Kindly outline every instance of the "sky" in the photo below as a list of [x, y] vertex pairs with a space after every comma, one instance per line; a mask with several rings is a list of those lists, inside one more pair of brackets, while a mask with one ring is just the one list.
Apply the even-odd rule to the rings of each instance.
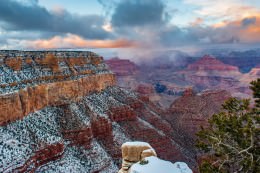
[[260, 40], [260, 0], [151, 0], [0, 0], [0, 42], [0, 49], [24, 49], [28, 50], [57, 49], [101, 49], [105, 51], [114, 50], [125, 52], [129, 52], [133, 50], [159, 50], [178, 49], [192, 52], [209, 46], [218, 47], [228, 46], [233, 47], [258, 47]]

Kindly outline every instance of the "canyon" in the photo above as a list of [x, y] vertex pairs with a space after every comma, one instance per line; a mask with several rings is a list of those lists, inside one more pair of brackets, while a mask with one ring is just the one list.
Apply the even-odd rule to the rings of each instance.
[[[173, 57], [171, 60], [165, 61], [171, 56], [166, 54], [165, 57], [160, 57], [157, 61], [161, 58], [162, 62], [156, 64], [152, 64], [148, 62], [146, 64], [142, 63], [136, 64], [138, 68], [138, 73], [130, 73], [124, 76], [118, 76], [118, 85], [135, 91], [141, 94], [148, 96], [151, 101], [167, 110], [174, 100], [181, 96], [187, 89], [192, 88], [197, 93], [203, 92], [205, 90], [227, 90], [232, 96], [242, 98], [250, 98], [252, 94], [248, 84], [253, 80], [259, 78], [259, 66], [256, 64], [260, 59], [253, 57], [249, 65], [244, 64], [244, 59], [239, 56], [238, 58], [230, 57], [225, 58], [221, 57], [216, 57], [207, 54], [199, 58], [193, 57]], [[130, 69], [134, 62], [128, 61], [129, 65], [124, 65], [125, 70]], [[118, 70], [118, 66], [110, 66], [111, 70], [115, 72]], [[250, 68], [248, 72], [244, 73], [241, 72], [245, 67]], [[158, 87], [163, 87], [165, 88], [162, 92]], [[119, 58], [112, 60], [120, 62]]]
[[0, 58], [0, 163], [0, 172], [71, 172], [110, 173], [118, 172], [122, 164], [121, 145], [129, 141], [143, 141], [149, 143], [160, 159], [176, 162], [181, 161], [186, 163], [195, 173], [197, 169], [197, 152], [194, 146], [197, 132], [201, 126], [207, 127], [207, 120], [212, 115], [219, 112], [224, 101], [237, 93], [242, 93], [244, 97], [249, 95], [248, 88], [248, 81], [259, 77], [259, 67], [257, 66], [248, 73], [242, 74], [237, 67], [225, 64], [212, 56], [207, 55], [198, 60], [191, 63], [181, 69], [175, 70], [169, 67], [165, 68], [156, 68], [152, 70], [146, 66], [137, 65], [129, 60], [123, 60], [116, 58], [104, 61], [103, 57], [89, 51], [0, 51]]
[[166, 112], [152, 103], [147, 97], [117, 86], [114, 74], [109, 70], [101, 57], [91, 52], [77, 51], [35, 51], [30, 52], [22, 51], [1, 51], [1, 62], [0, 71], [1, 76], [0, 115], [1, 119], [0, 132], [0, 172], [68, 172], [113, 173], [118, 171], [122, 160], [120, 147], [125, 142], [134, 140], [149, 142], [160, 158], [171, 161], [185, 161], [192, 169], [196, 169], [197, 162], [195, 153], [174, 140], [174, 131], [172, 125], [163, 118]]

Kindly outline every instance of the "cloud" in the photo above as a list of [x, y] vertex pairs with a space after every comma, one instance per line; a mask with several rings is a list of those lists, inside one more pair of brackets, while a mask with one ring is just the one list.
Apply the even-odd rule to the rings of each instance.
[[256, 17], [253, 17], [249, 18], [244, 18], [242, 21], [242, 25], [244, 26], [248, 26], [256, 23]]
[[259, 13], [259, 9], [253, 6], [249, 3], [251, 1], [237, 0], [224, 0], [226, 1], [220, 0], [213, 0], [215, 1], [207, 0], [184, 0], [185, 3], [189, 5], [193, 5], [197, 7], [195, 11], [196, 14], [205, 19], [210, 20], [236, 20], [250, 16], [257, 15], [255, 14]]
[[22, 40], [17, 44], [24, 45], [24, 48], [29, 49], [47, 49], [74, 48], [126, 48], [138, 46], [134, 42], [123, 39], [111, 40], [87, 40], [79, 36], [71, 34], [68, 34], [63, 37], [61, 36], [55, 36], [49, 39], [27, 40]]
[[40, 6], [39, 5], [37, 0], [18, 1], [10, 0], [0, 4], [0, 26], [6, 30], [14, 30], [18, 31], [29, 30], [49, 32], [58, 33], [70, 33], [79, 35], [85, 38], [94, 39], [103, 39], [112, 37], [111, 33], [104, 30], [102, 26], [106, 23], [104, 17], [97, 15], [87, 15], [83, 16], [72, 14], [65, 10], [61, 10], [49, 11], [45, 8]]
[[132, 26], [140, 26], [151, 25], [160, 24], [164, 23], [167, 19], [168, 15], [165, 11], [165, 4], [160, 0], [141, 0], [143, 1], [135, 0], [122, 0], [117, 5], [113, 14], [111, 22], [113, 26], [117, 27]]
[[191, 23], [192, 26], [195, 26], [203, 24], [204, 20], [201, 18], [199, 17], [197, 18], [192, 22]]
[[229, 21], [222, 22], [221, 24], [209, 26], [205, 25], [196, 24], [196, 25], [192, 24], [185, 28], [181, 28], [174, 25], [168, 27], [163, 29], [159, 34], [160, 38], [160, 43], [165, 46], [180, 46], [189, 45], [206, 46], [209, 44], [223, 44], [246, 43], [260, 43], [260, 14], [257, 16], [250, 16], [246, 18], [237, 20]]

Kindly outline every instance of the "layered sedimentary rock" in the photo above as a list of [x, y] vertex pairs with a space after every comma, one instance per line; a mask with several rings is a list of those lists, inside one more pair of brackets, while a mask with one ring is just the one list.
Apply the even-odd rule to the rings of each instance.
[[207, 88], [211, 87], [220, 88], [224, 88], [233, 87], [239, 84], [239, 80], [238, 80], [241, 75], [239, 71], [238, 67], [233, 66], [225, 64], [218, 60], [214, 57], [207, 55], [206, 55], [194, 63], [189, 65], [188, 65], [187, 69], [182, 72], [181, 74], [185, 76], [185, 80], [186, 80], [200, 87]]
[[138, 69], [137, 65], [133, 62], [127, 59], [126, 59], [113, 58], [105, 61], [114, 73], [118, 76], [124, 76], [133, 75], [137, 73], [138, 71]]
[[82, 97], [92, 92], [101, 90], [108, 86], [114, 85], [115, 83], [114, 75], [106, 69], [106, 65], [102, 62], [102, 58], [90, 52], [11, 52], [0, 52], [0, 59], [4, 61], [0, 65], [0, 82], [0, 125], [20, 118], [30, 113], [48, 106], [61, 105], [82, 99]]
[[[0, 105], [1, 109], [0, 144], [0, 172], [13, 172], [17, 171], [30, 172], [68, 172], [113, 173], [118, 171], [121, 163], [121, 145], [127, 141], [137, 140], [149, 142], [156, 151], [159, 157], [165, 159], [173, 161], [185, 161], [192, 167], [196, 167], [195, 155], [181, 146], [173, 137], [174, 130], [170, 124], [162, 118], [164, 111], [152, 104], [147, 98], [138, 96], [134, 93], [116, 86], [114, 76], [107, 68], [101, 57], [89, 52], [32, 52], [6, 51], [1, 53], [1, 65], [0, 69], [1, 75], [1, 100]], [[9, 59], [15, 59], [10, 62], [6, 63]], [[13, 63], [18, 60], [18, 64]]]
[[[185, 161], [190, 165], [195, 166], [194, 156], [177, 144], [171, 137], [172, 128], [167, 122], [162, 120], [159, 109], [152, 110], [147, 102], [143, 102], [142, 100], [132, 93], [114, 86], [115, 87], [109, 87], [98, 93], [94, 93], [84, 97], [81, 101], [68, 104], [68, 105], [46, 107], [40, 111], [30, 114], [21, 120], [16, 121], [0, 128], [0, 132], [3, 136], [0, 142], [1, 161], [0, 168], [3, 172], [11, 172], [18, 168], [23, 167], [26, 171], [35, 170], [35, 172], [48, 171], [53, 170], [62, 172], [66, 171], [75, 171], [75, 169], [82, 171], [91, 172], [97, 171], [110, 172], [117, 170], [121, 160], [121, 146], [125, 141], [140, 140], [149, 142], [156, 150], [159, 157], [169, 160], [174, 161], [180, 160]], [[65, 146], [63, 152], [57, 152], [60, 157], [51, 157], [48, 155], [38, 153], [46, 150], [42, 149], [61, 144]], [[120, 111], [120, 116], [124, 117], [124, 120], [111, 118], [109, 112], [116, 105], [126, 105], [121, 108], [125, 111]], [[49, 162], [36, 165], [24, 166], [34, 162], [30, 160], [37, 153], [43, 156], [43, 160], [48, 160]], [[134, 112], [135, 117], [124, 108], [128, 106], [129, 112]]]
[[226, 100], [232, 96], [229, 93], [224, 90], [219, 90], [217, 91], [205, 91], [201, 93], [197, 94], [191, 94], [187, 95], [187, 94], [175, 100], [171, 106], [171, 111], [173, 114], [177, 114], [180, 116], [175, 116], [175, 118], [179, 118], [179, 123], [178, 124], [184, 127], [186, 127], [187, 132], [189, 133], [193, 133], [193, 134], [197, 132], [201, 125], [205, 125], [206, 122], [207, 124], [207, 119], [212, 115], [218, 112], [221, 108], [221, 106], [224, 102]]
[[235, 72], [239, 71], [238, 67], [225, 64], [222, 62], [218, 60], [214, 57], [209, 55], [206, 55], [194, 63], [193, 64], [189, 64], [187, 68], [188, 70], [197, 71], [199, 70], [204, 71], [231, 71], [229, 72], [235, 71]]
[[196, 138], [196, 133], [200, 130], [201, 126], [206, 127], [208, 126], [208, 120], [212, 115], [220, 112], [223, 104], [227, 99], [231, 97], [231, 94], [224, 90], [216, 90], [212, 91], [208, 90], [210, 91], [205, 91], [201, 93], [196, 94], [193, 92], [188, 92], [189, 94], [184, 95], [174, 101], [169, 109], [170, 114], [164, 114], [166, 119], [174, 128], [177, 133], [173, 133], [175, 137], [174, 138], [176, 141], [181, 143], [185, 146], [190, 149], [194, 148], [194, 142]]

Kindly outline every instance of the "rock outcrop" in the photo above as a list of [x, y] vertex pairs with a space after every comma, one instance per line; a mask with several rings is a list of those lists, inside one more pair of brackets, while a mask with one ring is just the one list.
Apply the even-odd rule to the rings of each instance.
[[133, 75], [137, 73], [138, 73], [138, 69], [137, 65], [133, 62], [127, 59], [111, 58], [113, 59], [110, 59], [105, 61], [113, 72], [118, 76], [126, 76]]
[[121, 148], [122, 152], [122, 166], [119, 172], [120, 173], [128, 173], [129, 170], [132, 165], [140, 161], [145, 159], [146, 157], [153, 156], [157, 156], [157, 155], [154, 149], [147, 143], [143, 142], [139, 142], [135, 141], [136, 142], [127, 142], [123, 144]]
[[195, 94], [196, 93], [188, 94], [184, 95], [173, 102], [169, 109], [169, 114], [165, 114], [164, 118], [169, 122], [177, 133], [173, 133], [175, 141], [177, 141], [182, 144], [182, 146], [187, 148], [191, 150], [194, 149], [194, 143], [196, 139], [196, 133], [200, 130], [201, 126], [206, 127], [208, 126], [208, 120], [212, 115], [220, 112], [223, 104], [227, 99], [231, 97], [230, 93], [224, 90], [215, 90], [213, 91], [209, 90], [201, 93]]
[[[212, 90], [225, 90], [231, 93], [235, 97], [247, 98], [250, 97], [250, 91], [249, 86], [249, 82], [257, 78], [255, 75], [243, 74], [239, 71], [238, 67], [226, 64], [220, 61], [216, 58], [208, 55], [201, 58], [194, 63], [191, 64], [185, 69], [175, 73], [176, 76], [195, 88], [196, 90], [201, 91], [209, 89]], [[256, 72], [251, 72], [252, 74]]]
[[218, 60], [214, 57], [209, 55], [206, 55], [194, 63], [188, 65], [187, 69], [193, 71], [226, 71], [233, 72], [231, 71], [237, 72], [239, 71], [238, 67], [225, 64], [222, 62]]
[[170, 110], [172, 114], [171, 117], [172, 117], [176, 118], [177, 124], [182, 127], [181, 129], [185, 131], [189, 134], [195, 134], [200, 128], [200, 126], [204, 126], [207, 125], [207, 121], [210, 116], [220, 111], [221, 107], [221, 106], [224, 102], [226, 100], [232, 96], [226, 91], [224, 90], [219, 90], [217, 91], [205, 91], [201, 93], [197, 94], [195, 94], [185, 95], [175, 100], [171, 106]]
[[192, 170], [188, 167], [186, 163], [178, 162], [174, 164], [170, 163], [172, 162], [162, 160], [158, 158], [157, 157], [155, 150], [147, 143], [134, 141], [135, 142], [127, 142], [122, 145], [122, 155], [123, 163], [121, 168], [118, 173], [156, 173], [160, 172], [167, 173], [192, 173]]
[[239, 71], [238, 67], [233, 66], [225, 64], [218, 60], [214, 57], [207, 55], [206, 55], [194, 63], [189, 65], [188, 65], [187, 69], [178, 74], [183, 75], [185, 80], [200, 88], [208, 89], [209, 88], [213, 89], [214, 88], [219, 89], [219, 88], [223, 89], [233, 87], [239, 85], [239, 77], [241, 77], [241, 73]]
[[90, 52], [9, 52], [0, 52], [0, 59], [4, 61], [0, 65], [1, 80], [0, 87], [0, 125], [1, 125], [20, 118], [28, 114], [41, 109], [47, 106], [63, 105], [72, 101], [78, 101], [84, 96], [92, 92], [100, 91], [108, 86], [111, 86], [115, 84], [115, 79], [113, 74], [106, 69], [106, 65], [102, 63], [102, 58]]

